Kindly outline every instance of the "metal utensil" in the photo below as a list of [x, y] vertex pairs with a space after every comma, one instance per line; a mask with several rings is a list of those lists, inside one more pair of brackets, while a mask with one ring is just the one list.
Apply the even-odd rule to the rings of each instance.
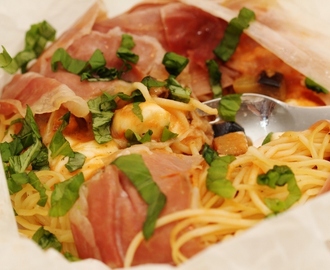
[[[288, 104], [270, 97], [259, 94], [248, 93], [241, 96], [242, 103], [240, 108], [236, 115], [236, 122], [243, 127], [247, 136], [254, 142], [264, 137], [271, 132], [300, 131], [309, 128], [311, 125], [319, 120], [326, 119], [330, 119], [330, 106], [308, 107], [296, 106]], [[217, 108], [221, 98], [218, 98], [203, 102], [213, 108]], [[218, 117], [218, 118], [209, 122], [214, 124], [222, 120]]]

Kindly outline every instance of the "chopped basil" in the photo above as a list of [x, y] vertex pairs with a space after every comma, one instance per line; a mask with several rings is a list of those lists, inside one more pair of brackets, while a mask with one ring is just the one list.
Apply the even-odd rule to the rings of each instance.
[[14, 74], [19, 68], [16, 62], [10, 55], [5, 48], [5, 47], [2, 46], [3, 51], [4, 52], [0, 53], [0, 68], [2, 68], [7, 72], [11, 74]]
[[312, 90], [318, 93], [322, 93], [327, 94], [330, 92], [325, 88], [311, 79], [307, 77], [305, 79], [305, 85], [307, 88]]
[[34, 234], [32, 237], [32, 241], [33, 239], [42, 249], [46, 250], [50, 248], [54, 248], [56, 250], [60, 252], [62, 249], [62, 245], [56, 237], [55, 235], [50, 232], [46, 230], [42, 227], [40, 227]]
[[219, 71], [219, 67], [216, 61], [212, 59], [206, 61], [206, 65], [208, 69], [209, 79], [213, 95], [214, 98], [222, 97], [221, 75], [222, 76], [221, 72]]
[[143, 116], [142, 111], [139, 105], [141, 103], [139, 102], [133, 102], [133, 108], [132, 110], [134, 114], [138, 117], [141, 122], [143, 122]]
[[37, 204], [41, 206], [45, 206], [47, 202], [48, 198], [48, 196], [46, 193], [46, 189], [37, 176], [33, 171], [32, 171], [28, 173], [29, 182], [34, 188], [36, 190], [39, 192], [40, 198]]
[[166, 81], [159, 81], [156, 79], [150, 76], [147, 76], [143, 78], [141, 82], [142, 83], [149, 89], [155, 87], [163, 87], [167, 85]]
[[7, 72], [12, 74], [19, 70], [20, 68], [22, 73], [24, 73], [27, 71], [27, 66], [30, 61], [39, 57], [43, 51], [49, 41], [54, 41], [56, 32], [54, 28], [46, 21], [39, 22], [41, 23], [31, 25], [30, 30], [26, 32], [25, 39], [25, 48], [20, 52], [13, 58], [7, 52], [3, 46], [3, 51], [0, 55], [0, 67], [4, 69]]
[[141, 82], [150, 90], [150, 88], [165, 87], [169, 90], [169, 99], [170, 99], [186, 103], [189, 103], [191, 94], [191, 90], [189, 88], [185, 88], [181, 86], [179, 82], [176, 80], [174, 76], [170, 75], [164, 82], [160, 81], [157, 80], [149, 76], [145, 77]]
[[176, 133], [174, 133], [169, 130], [169, 127], [165, 126], [167, 127], [164, 127], [164, 128], [161, 135], [160, 141], [163, 142], [164, 142], [177, 137], [179, 135]]
[[129, 129], [125, 131], [125, 137], [129, 143], [129, 147], [131, 145], [137, 144], [141, 144], [146, 142], [150, 142], [151, 141], [151, 137], [153, 133], [153, 131], [152, 130], [148, 130], [141, 138], [141, 136], [130, 129]]
[[61, 118], [62, 122], [60, 126], [53, 136], [49, 146], [51, 153], [51, 157], [54, 158], [60, 155], [71, 157], [75, 156], [69, 142], [67, 141], [62, 132], [67, 125], [68, 125], [70, 117], [70, 112], [68, 112]]
[[131, 93], [131, 96], [125, 94], [121, 92], [114, 95], [110, 95], [105, 92], [100, 96], [95, 98], [88, 101], [88, 105], [92, 116], [92, 124], [94, 136], [95, 140], [100, 144], [108, 142], [112, 140], [112, 137], [110, 133], [110, 125], [114, 112], [117, 107], [117, 104], [115, 100], [117, 97], [123, 100], [128, 101], [132, 101], [137, 103], [132, 106], [134, 106], [133, 111], [141, 120], [142, 114], [137, 102], [145, 101], [143, 96], [139, 90], [136, 90]]
[[170, 93], [170, 99], [171, 99], [185, 103], [189, 103], [190, 99], [191, 91], [189, 88], [185, 88], [181, 86], [179, 82], [172, 76], [168, 76], [170, 77], [166, 80], [167, 84], [167, 88], [169, 89]]
[[80, 261], [81, 259], [73, 255], [69, 252], [64, 252], [64, 254], [63, 254], [66, 259], [71, 262]]
[[285, 165], [280, 166], [276, 165], [265, 174], [262, 174], [257, 177], [257, 183], [260, 185], [266, 185], [274, 190], [278, 186], [282, 186], [287, 185], [287, 189], [289, 193], [286, 199], [282, 201], [276, 198], [266, 198], [265, 201], [267, 207], [275, 213], [278, 213], [284, 211], [292, 206], [295, 202], [299, 200], [301, 196], [301, 191], [298, 186], [296, 180], [295, 176], [291, 169]]
[[110, 123], [114, 113], [113, 111], [116, 109], [117, 105], [115, 101], [115, 96], [112, 96], [104, 92], [101, 96], [95, 98], [88, 101], [88, 105], [92, 116], [92, 126], [95, 140], [100, 144], [108, 142], [112, 140], [112, 137], [110, 133]]
[[19, 191], [22, 190], [22, 185], [27, 184], [29, 180], [27, 173], [23, 172], [24, 173], [12, 173], [6, 172], [7, 183], [10, 194], [14, 194]]
[[148, 240], [152, 236], [154, 232], [156, 222], [159, 215], [164, 207], [166, 203], [166, 196], [162, 193], [157, 184], [153, 180], [149, 170], [146, 166], [141, 155], [137, 154], [130, 154], [132, 155], [121, 156], [116, 159], [112, 163], [127, 176], [136, 189], [148, 206], [147, 215], [146, 219], [143, 225], [143, 232], [144, 238]]
[[69, 157], [69, 159], [68, 163], [65, 164], [65, 167], [71, 172], [73, 172], [78, 169], [82, 168], [83, 164], [84, 165], [86, 158], [86, 156], [81, 153], [77, 152], [73, 152], [74, 155], [71, 157]]
[[218, 46], [214, 49], [214, 53], [217, 57], [223, 61], [228, 61], [232, 55], [235, 51], [238, 45], [240, 37], [244, 29], [249, 28], [249, 23], [255, 19], [255, 15], [253, 11], [248, 9], [244, 7], [240, 11], [237, 17], [234, 18], [229, 22], [224, 34], [224, 36]]
[[80, 186], [84, 183], [84, 177], [81, 172], [63, 182], [58, 183], [54, 185], [54, 190], [51, 196], [51, 206], [49, 212], [49, 216], [56, 217], [64, 216], [68, 212], [79, 197], [79, 190]]
[[106, 67], [106, 60], [102, 52], [98, 49], [96, 49], [88, 61], [84, 61], [79, 59], [74, 59], [62, 48], [57, 49], [54, 53], [51, 59], [51, 66], [53, 71], [57, 71], [59, 64], [62, 64], [63, 68], [69, 72], [80, 76], [81, 80], [96, 81], [108, 81], [120, 78], [122, 74], [132, 69], [129, 63], [137, 63], [139, 59], [139, 56], [133, 53], [131, 50], [135, 45], [132, 36], [123, 33], [121, 44], [116, 53], [119, 58], [123, 60], [123, 65], [121, 69], [117, 69], [113, 67]]
[[131, 35], [125, 34], [123, 34], [120, 46], [118, 49], [116, 53], [118, 58], [122, 59], [124, 61], [130, 62], [135, 64], [138, 62], [139, 58], [139, 56], [132, 52], [131, 49], [133, 49], [135, 45], [134, 41]]
[[175, 76], [175, 77], [179, 75], [187, 65], [189, 63], [189, 59], [183, 56], [177, 54], [173, 52], [166, 52], [164, 56], [162, 62], [169, 74]]
[[218, 157], [219, 156], [217, 152], [208, 145], [206, 144], [205, 143], [202, 149], [202, 153], [201, 153], [206, 162], [210, 165], [211, 165], [212, 161]]
[[241, 94], [230, 94], [222, 97], [219, 103], [218, 111], [219, 115], [224, 121], [235, 122], [236, 116], [237, 111], [240, 109], [241, 103]]
[[262, 145], [266, 144], [270, 142], [273, 134], [273, 132], [269, 132], [271, 133], [268, 133], [266, 137], [264, 139], [262, 143]]
[[82, 168], [86, 158], [83, 154], [76, 152], [74, 152], [70, 145], [70, 144], [64, 136], [62, 132], [69, 123], [70, 117], [70, 112], [68, 112], [61, 118], [62, 122], [60, 126], [56, 132], [55, 133], [50, 143], [49, 147], [51, 151], [51, 157], [56, 157], [60, 155], [64, 156], [69, 157], [69, 161], [68, 162], [65, 166], [70, 172], [72, 172], [78, 169]]
[[235, 157], [230, 155], [222, 156], [220, 157], [215, 150], [213, 150], [209, 145], [204, 145], [202, 152], [203, 157], [209, 165], [206, 181], [206, 186], [208, 190], [224, 198], [231, 198], [235, 195], [236, 191], [231, 182], [226, 177], [228, 170], [228, 166], [231, 162], [235, 160]]

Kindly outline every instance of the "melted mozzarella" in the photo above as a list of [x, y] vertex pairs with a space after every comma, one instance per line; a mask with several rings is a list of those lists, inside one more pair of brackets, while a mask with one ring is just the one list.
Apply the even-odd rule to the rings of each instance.
[[113, 137], [119, 139], [123, 139], [124, 137], [125, 131], [129, 129], [138, 134], [142, 136], [150, 130], [154, 131], [153, 132], [152, 137], [153, 140], [159, 140], [163, 131], [165, 127], [170, 125], [171, 114], [155, 103], [147, 101], [139, 104], [143, 118], [143, 122], [133, 111], [133, 104], [129, 104], [122, 108], [116, 111], [113, 120], [111, 131]]

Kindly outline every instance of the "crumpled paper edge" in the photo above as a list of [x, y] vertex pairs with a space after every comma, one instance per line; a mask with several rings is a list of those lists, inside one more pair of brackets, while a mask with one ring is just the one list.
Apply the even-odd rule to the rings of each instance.
[[[238, 237], [213, 246], [197, 255], [175, 269], [256, 269], [300, 269], [330, 269], [329, 242], [330, 244], [330, 194], [325, 194], [305, 204], [273, 218], [261, 222]], [[54, 250], [43, 251], [32, 241], [18, 236], [16, 225], [10, 203], [2, 168], [0, 170], [0, 259], [1, 269], [21, 269], [24, 264], [24, 269], [36, 270], [41, 269], [94, 269], [105, 270], [109, 268], [99, 261], [93, 260], [86, 260], [70, 263], [64, 257]], [[23, 36], [28, 25], [42, 20], [46, 11], [51, 13], [55, 21], [49, 20], [57, 29], [72, 24], [79, 16], [79, 7], [86, 11], [86, 6], [91, 5], [94, 1], [86, 0], [76, 0], [72, 6], [65, 0], [44, 0], [42, 4], [37, 0], [23, 1], [10, 4], [14, 6], [14, 10], [10, 10], [9, 2], [1, 4], [0, 12], [2, 20], [0, 20], [0, 45], [4, 45], [12, 54], [22, 48], [23, 42], [16, 38]], [[105, 0], [106, 6], [111, 7], [109, 14], [113, 16], [118, 15], [138, 0], [126, 0], [125, 4], [118, 1]], [[132, 268], [137, 269], [173, 269], [174, 267], [166, 265], [144, 265]], [[1, 73], [0, 83], [4, 83], [8, 79]], [[33, 13], [28, 11], [38, 5], [38, 11]], [[64, 20], [58, 20], [59, 13]], [[51, 17], [47, 14], [47, 20]], [[47, 8], [56, 6], [56, 8]], [[20, 8], [16, 8], [17, 4]]]

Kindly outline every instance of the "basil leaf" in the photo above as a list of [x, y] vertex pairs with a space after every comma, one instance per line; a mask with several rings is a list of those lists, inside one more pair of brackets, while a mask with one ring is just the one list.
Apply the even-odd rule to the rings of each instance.
[[220, 71], [219, 72], [219, 67], [216, 61], [212, 59], [213, 60], [208, 60], [206, 61], [206, 65], [208, 69], [209, 79], [212, 90], [213, 96], [215, 98], [221, 97], [222, 96], [221, 77], [222, 75]]
[[51, 151], [51, 157], [54, 158], [60, 155], [71, 157], [74, 157], [74, 153], [71, 147], [69, 142], [66, 139], [62, 133], [64, 129], [69, 123], [70, 116], [70, 112], [68, 112], [61, 119], [62, 121], [61, 125], [55, 133], [50, 143], [49, 148]]
[[135, 43], [132, 36], [128, 34], [123, 34], [122, 37], [120, 46], [121, 48], [125, 48], [129, 50], [133, 49], [135, 47]]
[[66, 259], [71, 262], [80, 261], [81, 259], [73, 255], [69, 252], [66, 252], [63, 254]]
[[136, 144], [141, 144], [146, 142], [150, 142], [151, 141], [151, 137], [153, 133], [153, 131], [152, 130], [148, 130], [141, 138], [141, 136], [130, 129], [129, 129], [125, 131], [125, 137], [128, 141], [129, 142], [129, 146]]
[[206, 162], [210, 165], [211, 165], [212, 161], [217, 158], [219, 157], [218, 153], [208, 145], [206, 144], [205, 143], [202, 149], [202, 155]]
[[30, 61], [40, 56], [49, 41], [54, 41], [56, 32], [54, 28], [46, 21], [39, 22], [41, 23], [31, 25], [30, 30], [26, 32], [25, 39], [25, 49], [16, 54], [16, 56], [12, 58], [5, 49], [3, 46], [3, 52], [0, 56], [0, 67], [4, 68], [5, 71], [11, 74], [15, 73], [19, 69], [21, 68], [21, 72], [24, 73], [27, 71], [27, 66]]
[[330, 92], [325, 88], [311, 79], [307, 77], [305, 79], [305, 86], [309, 89], [314, 91], [318, 93], [322, 93], [327, 94]]
[[16, 137], [10, 142], [6, 142], [0, 143], [0, 148], [2, 160], [4, 162], [8, 162], [10, 157], [13, 156], [18, 155], [24, 148], [20, 139]]
[[241, 94], [230, 94], [222, 97], [219, 103], [218, 111], [219, 115], [222, 119], [222, 120], [230, 122], [235, 122], [236, 116], [237, 111], [240, 109], [241, 103]]
[[82, 173], [79, 173], [74, 176], [70, 178], [65, 181], [54, 185], [54, 190], [51, 196], [51, 206], [49, 212], [49, 216], [56, 217], [64, 216], [68, 212], [79, 197], [79, 190], [80, 186], [84, 183], [84, 177]]
[[219, 156], [213, 159], [208, 170], [206, 181], [206, 186], [208, 190], [224, 198], [233, 198], [236, 192], [236, 190], [233, 186], [231, 182], [226, 177], [228, 170], [228, 165], [236, 158], [233, 156], [228, 155], [226, 156]]
[[121, 156], [112, 162], [113, 166], [114, 165], [126, 175], [129, 179], [148, 206], [147, 215], [146, 219], [143, 225], [143, 232], [144, 238], [148, 240], [152, 236], [154, 232], [156, 222], [159, 215], [164, 207], [166, 203], [166, 196], [162, 193], [157, 184], [153, 181], [152, 176], [149, 171], [145, 164], [141, 155], [135, 154], [130, 154], [132, 155]]
[[150, 76], [147, 76], [143, 78], [141, 82], [143, 84], [149, 89], [155, 87], [162, 87], [166, 86], [166, 82], [159, 81], [156, 79]]
[[255, 15], [253, 11], [248, 9], [244, 7], [240, 11], [237, 17], [232, 19], [229, 23], [225, 31], [224, 36], [218, 46], [214, 49], [214, 53], [217, 57], [223, 61], [228, 61], [237, 48], [241, 34], [242, 34], [243, 30], [249, 27], [249, 23], [255, 19]]
[[88, 63], [85, 61], [77, 59], [73, 59], [63, 48], [58, 48], [54, 53], [52, 56], [51, 61], [51, 67], [53, 72], [57, 71], [58, 69], [58, 65], [62, 63], [63, 68], [69, 72], [75, 74], [79, 74], [87, 67]]
[[39, 154], [42, 147], [42, 145], [41, 141], [37, 140], [36, 140], [35, 144], [32, 145], [25, 150], [21, 155], [17, 156], [13, 156], [9, 158], [9, 164], [13, 171], [17, 173], [21, 173], [24, 172], [31, 163]]
[[112, 140], [112, 137], [110, 133], [110, 123], [112, 118], [114, 114], [113, 109], [114, 111], [117, 105], [114, 99], [117, 96], [111, 96], [105, 93], [100, 96], [95, 98], [88, 101], [88, 105], [92, 116], [92, 126], [95, 140], [100, 144], [108, 142]]
[[62, 245], [56, 237], [55, 235], [50, 232], [46, 230], [42, 227], [40, 227], [34, 234], [32, 237], [32, 240], [36, 242], [42, 249], [46, 250], [50, 248], [54, 248], [56, 250], [60, 252], [62, 249]]
[[46, 193], [46, 189], [37, 176], [32, 170], [28, 175], [29, 181], [29, 182], [33, 187], [33, 188], [39, 192], [40, 198], [38, 202], [36, 203], [40, 206], [45, 206], [47, 202], [48, 198], [48, 196]]
[[175, 77], [179, 75], [187, 65], [189, 63], [189, 59], [185, 57], [180, 55], [173, 52], [166, 52], [164, 56], [162, 62], [169, 74], [175, 76]]
[[96, 49], [93, 54], [90, 58], [88, 62], [88, 64], [92, 70], [95, 70], [104, 67], [106, 65], [106, 61], [102, 52], [98, 49]]
[[169, 127], [166, 126], [166, 128], [165, 126], [162, 132], [160, 140], [161, 142], [165, 142], [166, 141], [177, 137], [179, 135], [176, 133], [174, 133], [169, 130]]
[[5, 47], [2, 46], [3, 51], [4, 52], [0, 53], [0, 68], [2, 68], [7, 72], [11, 74], [14, 74], [19, 68], [19, 67], [16, 62], [10, 55], [5, 48]]
[[167, 84], [167, 88], [169, 89], [170, 93], [170, 99], [171, 99], [185, 103], [189, 103], [190, 99], [191, 91], [189, 88], [183, 88], [176, 79], [172, 76], [171, 76], [166, 80]]
[[133, 104], [133, 108], [132, 110], [134, 114], [138, 117], [141, 122], [143, 122], [143, 116], [142, 111], [139, 105], [142, 102], [134, 102]]
[[285, 165], [280, 166], [276, 165], [265, 174], [258, 175], [257, 180], [258, 185], [266, 185], [273, 189], [277, 186], [282, 186], [287, 185], [287, 189], [289, 193], [286, 199], [282, 201], [276, 198], [266, 198], [265, 201], [267, 207], [275, 213], [278, 213], [286, 210], [291, 207], [294, 203], [300, 199], [301, 195], [301, 191], [298, 186], [296, 180], [295, 176], [291, 169]]
[[27, 183], [28, 182], [28, 178], [26, 173], [11, 173], [9, 167], [4, 165], [7, 182], [8, 190], [9, 188], [10, 195], [14, 194], [22, 190], [22, 185]]
[[48, 149], [43, 143], [42, 145], [38, 155], [33, 159], [31, 164], [33, 170], [38, 170], [49, 169], [48, 153]]
[[[116, 53], [117, 57], [121, 59], [125, 62], [130, 62], [135, 64], [138, 62], [139, 58], [140, 57], [131, 51], [134, 48], [135, 44], [132, 36], [127, 34], [123, 34], [120, 46], [117, 51]], [[130, 65], [129, 68], [130, 70]]]
[[65, 164], [65, 167], [71, 172], [72, 172], [78, 169], [82, 168], [83, 164], [84, 165], [86, 158], [86, 156], [81, 153], [77, 152], [74, 152], [74, 156], [73, 157], [69, 157], [69, 160], [67, 164]]
[[268, 133], [266, 137], [264, 139], [262, 143], [262, 145], [266, 144], [270, 142], [273, 134], [273, 132], [269, 132], [271, 133]]

